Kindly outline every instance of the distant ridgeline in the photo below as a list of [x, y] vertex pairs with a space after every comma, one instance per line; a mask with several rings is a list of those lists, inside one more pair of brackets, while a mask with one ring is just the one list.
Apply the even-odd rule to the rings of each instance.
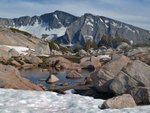
[[150, 32], [147, 30], [142, 29], [125, 23], [108, 18], [102, 16], [98, 16], [90, 14], [84, 14], [83, 16], [79, 17], [60, 11], [55, 11], [55, 12], [44, 14], [40, 16], [35, 16], [31, 17], [27, 16], [18, 18], [10, 19], [4, 18], [0, 18], [0, 25], [1, 25], [18, 29], [24, 31], [28, 32], [40, 38], [45, 38], [48, 40], [57, 41], [55, 42], [63, 44], [67, 46], [79, 45], [82, 46], [89, 40], [92, 42], [99, 43], [99, 42], [102, 38], [104, 35], [110, 38], [116, 38], [116, 35], [120, 37], [121, 38], [127, 39], [131, 44], [150, 44]]

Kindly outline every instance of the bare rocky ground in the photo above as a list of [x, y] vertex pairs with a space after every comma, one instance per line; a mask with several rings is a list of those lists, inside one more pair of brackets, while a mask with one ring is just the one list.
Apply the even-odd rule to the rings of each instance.
[[[79, 79], [83, 76], [79, 73], [84, 69], [93, 70], [93, 73], [88, 78], [84, 78], [84, 81], [78, 84], [78, 86], [71, 87], [67, 87], [64, 89], [56, 89], [53, 86], [50, 90], [56, 91], [62, 93], [68, 89], [75, 89], [79, 94], [87, 96], [92, 96], [96, 98], [109, 98], [104, 103], [101, 108], [116, 108], [133, 107], [140, 104], [145, 105], [150, 104], [150, 59], [150, 47], [126, 48], [130, 46], [123, 43], [115, 49], [104, 47], [93, 49], [92, 48], [87, 51], [81, 50], [78, 53], [64, 52], [57, 50], [52, 50], [48, 47], [48, 43], [43, 40], [36, 39], [32, 41], [27, 38], [19, 33], [15, 34], [14, 39], [10, 42], [8, 41], [10, 37], [9, 36], [13, 34], [14, 36], [14, 31], [10, 31], [4, 28], [0, 28], [1, 29], [0, 34], [0, 38], [7, 37], [2, 39], [3, 45], [12, 45], [19, 46], [23, 42], [25, 44], [21, 46], [27, 46], [32, 49], [34, 47], [35, 51], [28, 50], [25, 54], [21, 54], [14, 49], [7, 48], [7, 46], [0, 47], [0, 88], [8, 88], [28, 90], [35, 90], [39, 91], [44, 90], [48, 90], [44, 86], [32, 84], [30, 81], [21, 77], [18, 69], [22, 68], [26, 69], [36, 67], [42, 67], [44, 71], [48, 71], [52, 67], [59, 71], [63, 69], [72, 70], [68, 75], [68, 79]], [[54, 76], [50, 75], [49, 81], [54, 82], [59, 80]], [[130, 101], [126, 101], [126, 98], [129, 98]], [[17, 35], [19, 38], [21, 39], [17, 39]], [[61, 85], [67, 85], [66, 83]]]

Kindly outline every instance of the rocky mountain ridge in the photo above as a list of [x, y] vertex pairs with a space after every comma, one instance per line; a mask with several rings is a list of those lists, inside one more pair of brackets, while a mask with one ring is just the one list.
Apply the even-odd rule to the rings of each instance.
[[141, 28], [118, 21], [108, 18], [91, 14], [84, 14], [83, 16], [79, 17], [74, 16], [65, 12], [60, 11], [57, 11], [50, 13], [39, 16], [35, 16], [31, 17], [27, 16], [13, 19], [8, 19], [0, 18], [0, 25], [17, 28], [17, 29], [21, 30], [26, 31], [37, 36], [38, 37], [42, 38], [42, 37], [47, 39], [49, 40], [53, 40], [59, 43], [71, 46], [74, 45], [84, 45], [84, 43], [88, 40], [90, 40], [98, 43], [101, 39], [103, 35], [107, 35], [107, 36], [115, 38], [116, 34], [120, 36], [121, 38], [125, 38], [129, 40], [130, 42], [135, 44], [140, 43], [150, 43], [150, 32], [147, 30], [141, 29]]

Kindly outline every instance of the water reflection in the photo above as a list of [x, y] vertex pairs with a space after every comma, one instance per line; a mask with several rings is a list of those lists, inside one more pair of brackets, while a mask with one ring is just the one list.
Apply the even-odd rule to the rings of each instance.
[[[74, 86], [78, 84], [76, 83], [83, 81], [84, 79], [85, 78], [76, 80], [69, 79], [66, 79], [66, 74], [69, 73], [69, 70], [64, 70], [58, 71], [53, 68], [50, 69], [49, 72], [42, 72], [42, 69], [40, 68], [33, 68], [35, 69], [21, 70], [20, 69], [21, 76], [30, 80], [32, 83], [37, 84], [42, 84], [46, 86], [47, 88], [47, 89], [51, 87], [51, 85], [56, 85], [56, 88], [61, 88], [66, 86], [58, 86], [55, 84], [62, 83], [68, 83], [70, 87], [71, 86]], [[47, 79], [51, 73], [52, 74], [53, 74], [58, 77], [60, 81], [57, 82], [53, 84], [48, 84], [44, 81], [38, 81], [41, 79]], [[81, 74], [85, 77], [89, 76], [91, 72], [90, 72], [86, 70], [82, 70]]]

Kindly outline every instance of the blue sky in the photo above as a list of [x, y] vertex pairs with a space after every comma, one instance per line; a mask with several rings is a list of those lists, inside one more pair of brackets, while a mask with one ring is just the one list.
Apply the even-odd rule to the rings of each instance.
[[13, 18], [23, 16], [27, 16], [40, 15], [46, 13], [52, 12], [56, 10], [60, 10], [68, 12], [74, 15], [79, 16], [83, 15], [85, 13], [92, 13], [96, 15], [104, 16], [119, 20], [145, 29], [150, 30], [150, 0], [0, 0], [0, 17], [7, 18]]

